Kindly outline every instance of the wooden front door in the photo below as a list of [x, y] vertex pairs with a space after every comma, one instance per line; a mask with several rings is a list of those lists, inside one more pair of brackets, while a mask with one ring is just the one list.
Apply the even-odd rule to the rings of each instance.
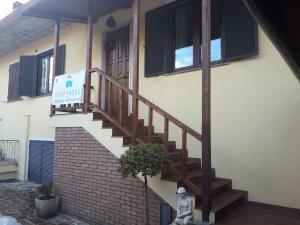
[[[130, 34], [129, 27], [126, 27], [107, 34], [106, 41], [106, 69], [107, 74], [111, 76], [116, 80], [127, 87], [128, 87], [129, 83], [129, 38]], [[113, 86], [111, 90], [111, 97], [110, 102], [111, 100], [112, 114], [115, 116], [117, 116], [120, 109], [119, 107], [122, 97], [123, 99], [123, 112], [127, 114], [128, 108], [128, 96], [123, 96], [121, 97], [120, 90]]]

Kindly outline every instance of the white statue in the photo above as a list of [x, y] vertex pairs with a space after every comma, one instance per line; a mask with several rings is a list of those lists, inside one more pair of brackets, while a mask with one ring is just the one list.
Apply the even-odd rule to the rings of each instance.
[[0, 214], [0, 224], [3, 225], [22, 225], [18, 223], [14, 218], [6, 216], [1, 216]]
[[177, 215], [175, 221], [170, 225], [190, 225], [194, 224], [193, 222], [194, 218], [193, 209], [193, 202], [192, 198], [188, 196], [185, 188], [181, 187], [179, 187], [177, 191], [178, 198], [178, 202]]

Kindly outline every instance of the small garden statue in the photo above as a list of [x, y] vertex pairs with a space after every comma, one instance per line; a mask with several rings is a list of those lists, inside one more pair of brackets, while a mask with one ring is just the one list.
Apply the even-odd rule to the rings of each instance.
[[0, 216], [0, 224], [3, 225], [21, 225], [21, 224], [17, 222], [17, 220], [11, 217], [5, 216], [1, 216], [1, 213]]
[[176, 194], [178, 195], [178, 202], [177, 215], [175, 221], [170, 225], [193, 225], [194, 216], [193, 211], [193, 202], [192, 198], [188, 196], [185, 188], [181, 187], [179, 187]]

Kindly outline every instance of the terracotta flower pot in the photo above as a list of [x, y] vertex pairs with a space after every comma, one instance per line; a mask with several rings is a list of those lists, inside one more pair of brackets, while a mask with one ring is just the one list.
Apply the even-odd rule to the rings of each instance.
[[58, 197], [52, 196], [49, 198], [41, 197], [35, 199], [35, 209], [38, 216], [44, 219], [49, 218], [55, 216], [58, 210], [60, 198]]

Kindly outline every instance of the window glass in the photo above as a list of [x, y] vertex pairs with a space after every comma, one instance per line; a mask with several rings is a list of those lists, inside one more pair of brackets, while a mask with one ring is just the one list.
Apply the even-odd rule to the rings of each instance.
[[53, 69], [53, 56], [52, 54], [43, 57], [39, 59], [39, 63], [38, 68], [40, 68], [39, 71], [38, 76], [40, 81], [39, 88], [39, 94], [42, 95], [50, 93], [52, 91], [52, 87]]
[[211, 43], [211, 60], [212, 62], [216, 61], [220, 61], [221, 59], [221, 38], [217, 38], [219, 39], [212, 40]]
[[53, 54], [50, 58], [50, 64], [49, 79], [49, 92], [51, 92], [53, 87], [52, 88], [53, 76], [53, 63], [54, 61]]
[[46, 94], [47, 92], [47, 82], [48, 76], [47, 78], [48, 73], [47, 75], [48, 65], [48, 58], [43, 58], [40, 60], [41, 66], [41, 75], [40, 73], [41, 78], [40, 93], [41, 94]]
[[175, 69], [177, 69], [185, 67], [192, 66], [194, 61], [193, 52], [194, 52], [193, 45], [193, 9], [192, 5], [188, 5], [188, 6], [181, 7], [175, 10], [175, 18], [176, 26], [175, 24], [176, 29], [175, 44]]

